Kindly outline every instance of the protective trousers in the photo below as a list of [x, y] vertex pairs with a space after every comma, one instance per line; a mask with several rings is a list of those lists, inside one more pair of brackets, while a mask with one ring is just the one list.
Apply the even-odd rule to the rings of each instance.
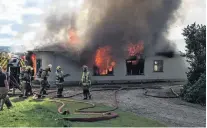
[[6, 87], [0, 87], [0, 111], [3, 110], [3, 106], [5, 102], [7, 94], [8, 94], [8, 89], [7, 91]]
[[10, 107], [12, 107], [12, 104], [10, 100], [8, 94], [5, 99], [5, 104], [9, 110]]
[[47, 80], [42, 80], [41, 82], [40, 89], [40, 93], [38, 94], [42, 95], [45, 95], [46, 94], [47, 82], [48, 84]]
[[87, 98], [91, 99], [91, 95], [89, 90], [89, 86], [85, 85], [87, 86], [83, 86], [83, 93], [84, 99], [89, 99]]
[[33, 95], [32, 88], [31, 84], [29, 84], [28, 89], [28, 93], [31, 95]]
[[30, 87], [30, 83], [25, 81], [23, 83], [23, 97], [27, 97], [29, 92]]
[[63, 83], [59, 83], [55, 84], [57, 85], [57, 97], [62, 97], [63, 87]]
[[41, 85], [40, 91], [40, 95], [42, 95], [46, 94], [46, 85]]

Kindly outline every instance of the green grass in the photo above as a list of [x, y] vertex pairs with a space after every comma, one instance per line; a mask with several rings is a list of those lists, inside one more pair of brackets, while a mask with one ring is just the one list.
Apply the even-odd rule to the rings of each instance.
[[[61, 127], [65, 126], [82, 127], [122, 127], [120, 126], [127, 127], [162, 127], [166, 125], [164, 125], [156, 121], [155, 121], [141, 117], [139, 117], [132, 113], [127, 112], [123, 112], [119, 110], [115, 111], [119, 114], [118, 118], [105, 121], [89, 122], [73, 122], [61, 120], [54, 120], [63, 117], [84, 117], [99, 116], [97, 115], [90, 115], [74, 114], [75, 109], [76, 109], [88, 106], [89, 105], [84, 103], [70, 102], [65, 102], [67, 106], [63, 108], [66, 110], [68, 108], [72, 114], [68, 115], [62, 115], [57, 113], [57, 105], [58, 104], [47, 101], [35, 101], [31, 99], [21, 100], [16, 98], [12, 99], [14, 107], [10, 109], [7, 109], [4, 105], [4, 110], [0, 112], [0, 126], [15, 127], [13, 126], [20, 127], [47, 127], [45, 126], [52, 127]], [[108, 110], [112, 108], [105, 106], [99, 104], [94, 108], [88, 110]]]

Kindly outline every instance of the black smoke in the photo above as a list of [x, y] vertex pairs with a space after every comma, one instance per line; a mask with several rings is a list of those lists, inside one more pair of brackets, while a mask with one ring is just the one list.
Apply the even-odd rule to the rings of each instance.
[[157, 52], [156, 55], [158, 56], [162, 56], [170, 58], [173, 58], [174, 56], [174, 51], [169, 51], [167, 52]]
[[[84, 44], [88, 44], [79, 53], [80, 57], [77, 61], [82, 64], [86, 63], [92, 59], [97, 49], [100, 47], [108, 45], [113, 48], [112, 55], [116, 58], [123, 58], [127, 53], [127, 43], [136, 43], [143, 39], [144, 43], [144, 53], [146, 56], [150, 55], [154, 55], [158, 52], [169, 52], [174, 54], [175, 48], [171, 45], [169, 45], [169, 41], [165, 38], [168, 31], [169, 25], [173, 23], [176, 17], [176, 12], [180, 5], [182, 0], [86, 0], [82, 7], [88, 9], [88, 16], [86, 21], [82, 21], [86, 23], [84, 35], [80, 36], [80, 38]], [[56, 17], [59, 14], [51, 14], [46, 21], [48, 31], [55, 32], [61, 28], [67, 26], [67, 24], [71, 24], [78, 30], [82, 29], [77, 23], [80, 16], [77, 15], [75, 16], [64, 14], [60, 16], [61, 18], [57, 20]]]

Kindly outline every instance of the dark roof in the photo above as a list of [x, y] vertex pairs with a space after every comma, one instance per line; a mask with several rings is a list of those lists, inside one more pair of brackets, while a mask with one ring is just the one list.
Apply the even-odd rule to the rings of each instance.
[[49, 51], [48, 52], [52, 51], [50, 52], [62, 52], [67, 51], [68, 45], [62, 43], [60, 44], [61, 43], [58, 43], [49, 45], [45, 46], [42, 46], [34, 49], [33, 51], [38, 51], [45, 52]]
[[[69, 45], [66, 44], [68, 43], [58, 43], [49, 45], [46, 46], [42, 46], [38, 48], [36, 48], [32, 51], [37, 52], [60, 52], [62, 53], [70, 51]], [[158, 52], [154, 55], [159, 56], [161, 56], [169, 58], [171, 58], [175, 56], [182, 56], [183, 54], [183, 53], [179, 51], [174, 51], [176, 52], [172, 51], [168, 51], [166, 52]]]

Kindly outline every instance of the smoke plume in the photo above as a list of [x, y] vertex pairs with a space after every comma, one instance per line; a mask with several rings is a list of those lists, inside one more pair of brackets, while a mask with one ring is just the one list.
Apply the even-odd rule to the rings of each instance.
[[[78, 54], [80, 55], [79, 62], [85, 63], [92, 58], [97, 48], [104, 46], [111, 46], [113, 51], [112, 52], [113, 56], [117, 58], [125, 56], [127, 45], [129, 43], [137, 43], [141, 40], [144, 41], [144, 53], [146, 56], [153, 55], [157, 52], [174, 52], [175, 48], [166, 38], [168, 30], [168, 26], [173, 23], [176, 17], [176, 11], [179, 7], [181, 3], [181, 0], [85, 0], [76, 11], [71, 11], [71, 8], [66, 7], [56, 7], [63, 11], [54, 11], [47, 16], [46, 20], [47, 33], [45, 33], [46, 36], [55, 42], [67, 43], [68, 29], [71, 28], [75, 29], [80, 40], [75, 47], [79, 48]], [[75, 52], [72, 48], [69, 52]], [[61, 1], [62, 5], [66, 4]]]

